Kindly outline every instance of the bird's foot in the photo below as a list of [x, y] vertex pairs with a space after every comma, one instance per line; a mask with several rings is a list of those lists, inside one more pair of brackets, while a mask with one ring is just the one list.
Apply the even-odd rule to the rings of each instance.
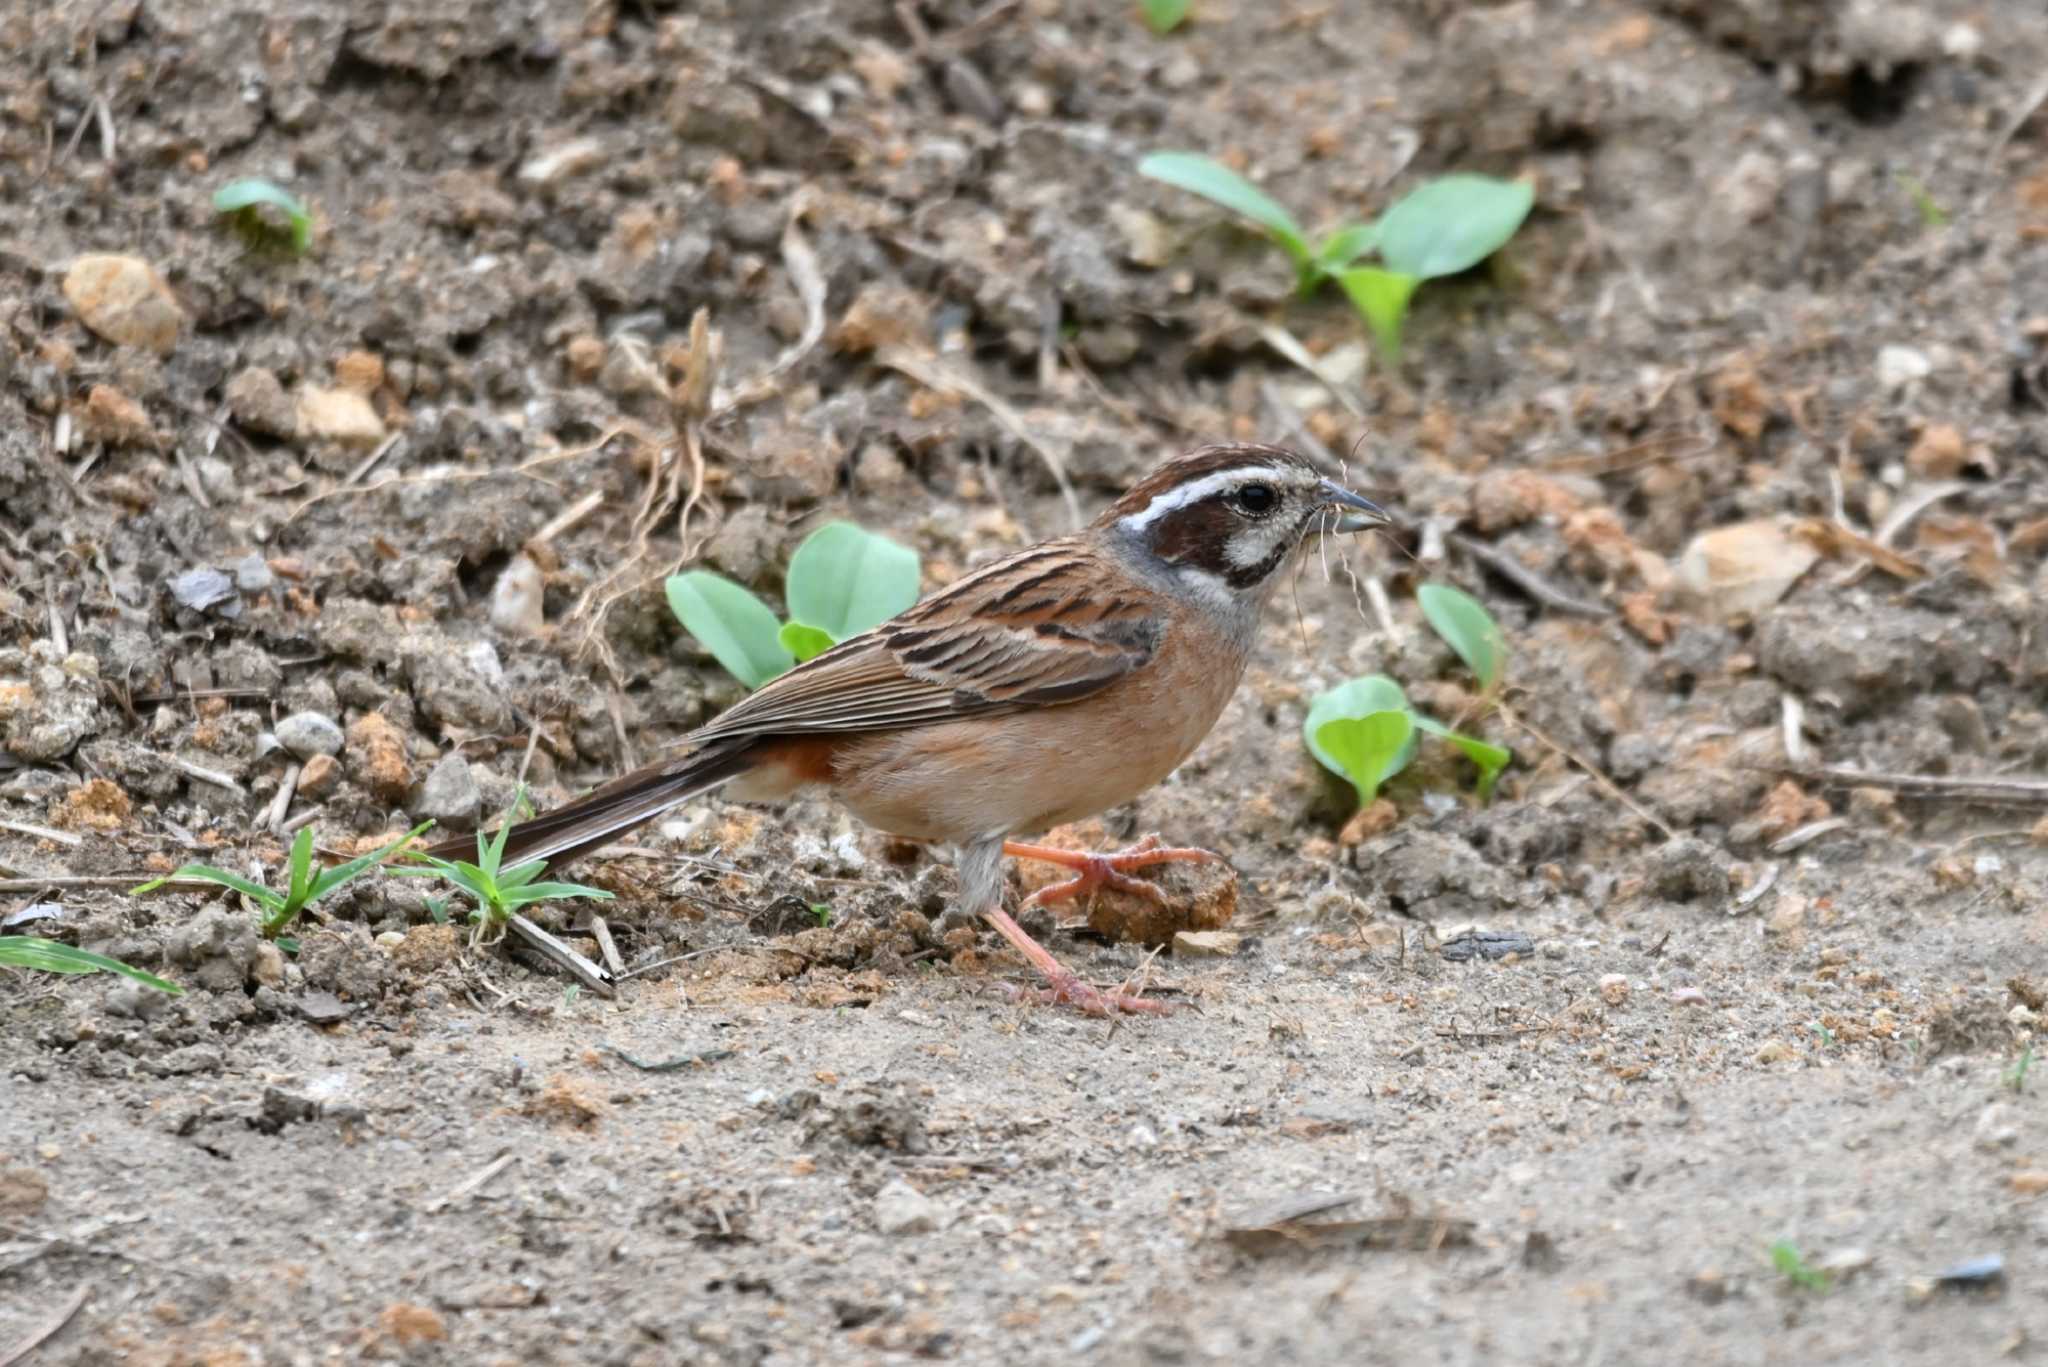
[[1130, 871], [1161, 863], [1221, 861], [1222, 856], [1204, 849], [1162, 846], [1158, 834], [1149, 834], [1129, 847], [1109, 853], [1070, 850], [1051, 846], [1005, 841], [1004, 853], [1014, 857], [1052, 863], [1074, 870], [1074, 877], [1032, 893], [1022, 905], [1029, 907], [1091, 896], [1104, 886], [1140, 896], [1161, 904], [1167, 896], [1153, 881], [1129, 876]]

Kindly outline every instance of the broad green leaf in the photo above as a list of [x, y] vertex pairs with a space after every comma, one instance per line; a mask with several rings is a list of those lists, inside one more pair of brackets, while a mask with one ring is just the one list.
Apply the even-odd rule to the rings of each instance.
[[[1334, 756], [1323, 749], [1317, 737], [1318, 730], [1329, 721], [1342, 718], [1359, 718], [1381, 711], [1406, 711], [1409, 705], [1400, 686], [1388, 676], [1377, 674], [1349, 680], [1316, 696], [1312, 701], [1303, 726], [1304, 742], [1317, 761], [1332, 772], [1344, 777], [1349, 776], [1345, 766]], [[1408, 764], [1414, 752], [1414, 742], [1412, 736], [1397, 765], [1385, 777], [1390, 777]]]
[[1423, 280], [1452, 274], [1471, 268], [1505, 244], [1522, 224], [1533, 206], [1534, 190], [1530, 183], [1461, 173], [1431, 181], [1398, 201], [1379, 220], [1377, 245], [1380, 256], [1391, 270]]
[[1141, 0], [1141, 11], [1145, 22], [1155, 35], [1163, 36], [1171, 32], [1186, 20], [1190, 6], [1188, 0]]
[[1489, 802], [1496, 780], [1512, 760], [1512, 753], [1504, 747], [1455, 731], [1431, 718], [1412, 713], [1414, 725], [1420, 730], [1448, 742], [1460, 750], [1479, 770], [1476, 792], [1482, 802]]
[[1344, 268], [1374, 249], [1379, 231], [1377, 223], [1349, 225], [1334, 232], [1322, 241], [1316, 252], [1316, 264], [1326, 272], [1333, 273]]
[[667, 579], [665, 587], [670, 607], [686, 630], [747, 688], [753, 689], [793, 667], [796, 659], [778, 640], [779, 624], [773, 612], [747, 589], [710, 571], [694, 570]]
[[836, 643], [831, 635], [822, 629], [793, 621], [783, 624], [778, 634], [779, 642], [792, 653], [799, 664], [811, 659], [829, 649]]
[[285, 218], [293, 253], [303, 254], [310, 244], [311, 216], [303, 203], [288, 192], [266, 180], [250, 178], [233, 181], [217, 190], [212, 199], [212, 207], [217, 214], [240, 216], [264, 229], [270, 228], [255, 216], [258, 209], [266, 206], [278, 210]]
[[163, 877], [149, 881], [131, 890], [131, 895], [138, 895], [152, 891], [174, 879], [191, 879], [209, 882], [225, 887], [249, 897], [274, 914], [286, 906], [285, 897], [246, 878], [212, 866], [197, 864], [188, 864]]
[[1372, 267], [1354, 267], [1336, 272], [1336, 277], [1357, 311], [1367, 321], [1381, 355], [1389, 365], [1399, 365], [1403, 325], [1411, 296], [1421, 282], [1420, 277]]
[[1257, 223], [1273, 236], [1295, 265], [1304, 285], [1313, 283], [1318, 271], [1304, 234], [1288, 210], [1247, 179], [1206, 155], [1187, 152], [1154, 152], [1139, 161], [1138, 173], [1201, 196]]
[[0, 936], [0, 965], [65, 974], [81, 974], [104, 971], [125, 976], [152, 988], [173, 995], [181, 995], [184, 990], [180, 986], [114, 959], [43, 938], [26, 936]]
[[920, 587], [920, 567], [917, 552], [844, 521], [825, 524], [805, 538], [791, 559], [786, 579], [786, 601], [791, 621], [824, 631], [833, 641], [843, 641], [892, 618], [916, 603]]
[[1504, 637], [1497, 623], [1479, 602], [1461, 590], [1447, 585], [1431, 584], [1420, 587], [1416, 596], [1428, 623], [1461, 658], [1489, 696], [1498, 688], [1504, 674], [1507, 652]]
[[333, 868], [325, 870], [313, 881], [308, 901], [315, 901], [368, 869], [397, 854], [434, 825], [432, 819], [419, 824], [401, 838], [371, 853], [359, 856]]
[[1414, 736], [1413, 720], [1406, 710], [1377, 711], [1358, 718], [1342, 717], [1325, 723], [1316, 730], [1316, 740], [1321, 749], [1333, 757], [1356, 789], [1361, 808], [1376, 800], [1380, 784], [1404, 765], [1404, 754], [1412, 753]]

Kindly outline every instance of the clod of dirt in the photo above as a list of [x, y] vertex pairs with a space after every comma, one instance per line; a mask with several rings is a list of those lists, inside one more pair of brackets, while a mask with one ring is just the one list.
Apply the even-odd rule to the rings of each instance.
[[0, 1168], [0, 1215], [15, 1217], [32, 1215], [44, 1205], [48, 1196], [48, 1182], [37, 1172], [26, 1167], [6, 1166]]
[[134, 256], [93, 254], [79, 257], [69, 268], [61, 285], [64, 295], [86, 326], [103, 338], [118, 345], [133, 345], [164, 355], [174, 349], [187, 316], [157, 271], [147, 262]]
[[309, 989], [331, 991], [345, 1001], [374, 1002], [382, 996], [391, 976], [391, 962], [360, 926], [321, 928], [303, 936], [298, 962], [306, 984]]
[[1926, 1028], [1923, 1062], [1930, 1063], [1946, 1054], [1964, 1054], [2005, 1049], [2010, 1041], [2012, 1032], [2000, 1002], [1990, 996], [1970, 996], [1962, 999], [1938, 1003], [1931, 1011]]
[[428, 924], [409, 927], [399, 943], [391, 947], [389, 953], [394, 966], [409, 977], [423, 977], [456, 961], [461, 954], [466, 934], [457, 926], [441, 924]]
[[529, 636], [538, 634], [544, 626], [544, 578], [541, 570], [532, 558], [522, 553], [512, 558], [493, 585], [488, 617], [495, 628], [512, 635]]
[[834, 1105], [806, 1134], [805, 1143], [810, 1145], [825, 1136], [853, 1146], [882, 1148], [897, 1152], [916, 1154], [928, 1151], [924, 1104], [907, 1089], [862, 1088]]
[[[1168, 945], [1179, 932], [1216, 930], [1228, 925], [1237, 908], [1238, 878], [1234, 867], [1222, 861], [1161, 863], [1135, 872], [1132, 876], [1151, 882], [1165, 895], [1163, 901], [1105, 886], [1077, 901], [1086, 909], [1089, 929], [1114, 942], [1133, 941], [1150, 947]], [[1037, 843], [1065, 850], [1102, 853], [1114, 845], [1099, 818], [1049, 830]], [[1070, 879], [1072, 872], [1063, 866], [1025, 859], [1016, 861], [1017, 876], [1026, 895]], [[1053, 903], [1048, 909], [1059, 917], [1077, 903]]]
[[1965, 690], [1977, 688], [1990, 674], [2002, 643], [1988, 637], [1984, 625], [1969, 614], [1939, 614], [1902, 605], [1883, 612], [1845, 611], [1842, 607], [1789, 604], [1762, 620], [1754, 642], [1760, 668], [1808, 695], [1825, 694], [1840, 703], [1845, 718], [1879, 710], [1900, 693], [1923, 692], [1942, 682]]
[[234, 421], [250, 431], [284, 440], [294, 440], [301, 434], [297, 409], [273, 370], [258, 366], [251, 366], [236, 374], [225, 386], [223, 396]]
[[1473, 930], [1455, 936], [1439, 945], [1439, 956], [1449, 961], [1459, 962], [1481, 959], [1499, 961], [1510, 957], [1527, 958], [1534, 956], [1537, 947], [1533, 939], [1522, 931], [1501, 931]]
[[145, 408], [133, 398], [115, 386], [101, 383], [91, 387], [84, 402], [75, 409], [80, 431], [86, 439], [110, 446], [154, 446], [158, 439]]
[[61, 828], [75, 830], [112, 831], [124, 826], [132, 812], [132, 801], [119, 786], [104, 778], [95, 778], [70, 790], [53, 816], [53, 823]]
[[404, 736], [396, 725], [380, 712], [368, 712], [357, 718], [348, 728], [345, 764], [350, 776], [380, 802], [395, 803], [403, 801], [412, 780], [411, 767], [407, 759]]
[[257, 924], [250, 915], [210, 906], [173, 931], [165, 948], [171, 963], [190, 969], [183, 980], [187, 986], [196, 985], [218, 993], [237, 992], [251, 981], [257, 963], [259, 939]]
[[1352, 855], [1360, 869], [1370, 874], [1394, 909], [1423, 920], [1473, 921], [1491, 919], [1516, 902], [1508, 874], [1463, 839], [1438, 831], [1416, 829], [1399, 831], [1379, 846], [1361, 845]]
[[558, 1073], [550, 1076], [540, 1091], [529, 1098], [521, 1108], [521, 1113], [563, 1127], [584, 1130], [593, 1129], [610, 1109], [600, 1094], [599, 1086], [591, 1080]]
[[24, 763], [45, 763], [61, 759], [99, 726], [98, 661], [82, 651], [61, 657], [49, 640], [37, 640], [26, 651], [15, 649], [0, 650], [0, 747]]
[[1708, 842], [1682, 835], [1659, 848], [1651, 857], [1648, 886], [1653, 895], [1669, 900], [1683, 902], [1696, 900], [1719, 901], [1726, 899], [1732, 889], [1729, 873], [1719, 850]]
[[489, 642], [476, 642], [458, 655], [441, 646], [410, 651], [405, 658], [406, 671], [423, 715], [444, 729], [457, 728], [479, 733], [498, 733], [512, 726], [512, 711], [506, 696], [506, 680], [500, 659]]

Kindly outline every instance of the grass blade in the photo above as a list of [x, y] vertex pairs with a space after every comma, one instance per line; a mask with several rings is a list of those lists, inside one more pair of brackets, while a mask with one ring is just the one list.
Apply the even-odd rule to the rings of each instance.
[[[616, 895], [608, 890], [572, 883], [541, 882], [524, 885], [516, 890], [516, 900], [522, 904], [535, 901], [555, 899], [581, 899], [612, 900]], [[506, 900], [510, 902], [515, 899], [509, 895]]]
[[307, 901], [316, 901], [330, 891], [401, 851], [434, 825], [432, 819], [419, 824], [401, 838], [369, 854], [360, 856], [333, 868], [325, 870], [313, 881]]
[[286, 905], [286, 899], [275, 891], [240, 876], [212, 866], [197, 864], [188, 864], [163, 877], [145, 883], [131, 890], [130, 895], [140, 895], [151, 891], [174, 879], [194, 879], [213, 883], [240, 893], [252, 899], [272, 913], [280, 912]]
[[54, 941], [30, 936], [0, 936], [0, 965], [65, 974], [109, 972], [128, 977], [147, 986], [171, 995], [182, 995], [183, 990], [180, 986], [117, 960]]

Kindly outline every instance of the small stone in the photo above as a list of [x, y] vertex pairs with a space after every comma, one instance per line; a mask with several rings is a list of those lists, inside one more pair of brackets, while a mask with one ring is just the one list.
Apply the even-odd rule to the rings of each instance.
[[123, 391], [109, 384], [94, 384], [77, 414], [80, 432], [87, 439], [110, 446], [143, 446], [156, 444], [156, 434], [143, 406]]
[[1980, 1114], [1973, 1128], [1973, 1143], [1978, 1149], [1989, 1152], [2012, 1146], [2017, 1142], [2020, 1130], [2011, 1108], [2006, 1103], [1995, 1102], [1986, 1106]]
[[585, 136], [566, 141], [533, 155], [519, 169], [516, 176], [521, 182], [539, 188], [548, 188], [597, 168], [605, 161], [604, 143], [596, 136]]
[[1704, 1269], [1690, 1276], [1686, 1284], [1687, 1295], [1706, 1305], [1718, 1305], [1727, 1298], [1730, 1290], [1727, 1278], [1718, 1269]]
[[1877, 360], [1877, 371], [1880, 384], [1887, 390], [1896, 390], [1928, 376], [1933, 372], [1933, 362], [1925, 352], [1911, 347], [1892, 345], [1881, 348]]
[[419, 817], [429, 818], [442, 825], [470, 826], [475, 824], [481, 809], [481, 794], [472, 769], [467, 760], [459, 751], [451, 751], [436, 764], [423, 784], [415, 812]]
[[374, 446], [386, 436], [385, 425], [365, 395], [349, 389], [303, 386], [298, 393], [297, 415], [305, 437], [354, 446]]
[[338, 387], [366, 396], [373, 393], [384, 384], [385, 368], [382, 358], [375, 353], [363, 350], [353, 350], [343, 354], [334, 362], [334, 373]]
[[544, 626], [544, 578], [541, 570], [531, 557], [522, 553], [513, 556], [493, 587], [489, 613], [492, 625], [511, 635], [530, 636], [538, 634]]
[[924, 295], [905, 286], [873, 281], [861, 289], [832, 333], [832, 346], [845, 353], [864, 354], [895, 345], [923, 343], [929, 337], [931, 325], [929, 304]]
[[1961, 474], [1968, 460], [1967, 444], [1959, 429], [1949, 424], [1930, 424], [1922, 432], [1907, 456], [1907, 468], [1920, 479], [1951, 480]]
[[158, 272], [147, 261], [127, 255], [88, 255], [78, 258], [67, 271], [62, 286], [63, 294], [88, 328], [111, 343], [141, 347], [161, 355], [173, 350], [187, 317]]
[[1788, 1061], [1796, 1057], [1795, 1051], [1786, 1042], [1775, 1039], [1765, 1041], [1754, 1054], [1754, 1062], [1768, 1064]]
[[1804, 926], [1808, 902], [1804, 895], [1788, 891], [1778, 895], [1766, 920], [1766, 929], [1769, 934], [1780, 939], [1796, 936]]
[[1820, 557], [1814, 547], [1779, 521], [1766, 519], [1710, 529], [1694, 537], [1678, 560], [1675, 573], [1678, 586], [1717, 617], [1757, 617], [1778, 602]]
[[239, 372], [229, 380], [223, 391], [230, 414], [239, 425], [259, 434], [286, 440], [296, 439], [301, 431], [297, 408], [274, 372], [264, 367], [252, 366]]
[[608, 350], [602, 339], [588, 334], [580, 334], [570, 339], [564, 348], [564, 359], [571, 377], [580, 383], [588, 383], [597, 379], [604, 367]]
[[877, 1229], [885, 1235], [898, 1236], [931, 1232], [939, 1226], [941, 1212], [939, 1204], [899, 1177], [886, 1185], [875, 1195], [874, 1218]]
[[2036, 1197], [2048, 1191], [2048, 1171], [2036, 1170], [2023, 1170], [2012, 1174], [2009, 1180], [2012, 1189], [2016, 1194], [2028, 1197]]
[[287, 716], [276, 725], [275, 734], [280, 744], [302, 761], [314, 755], [335, 755], [342, 749], [344, 734], [338, 723], [321, 713], [306, 711]]
[[275, 585], [275, 575], [268, 563], [262, 556], [253, 553], [237, 561], [232, 568], [237, 589], [245, 595], [257, 595], [268, 591]]
[[1172, 950], [1176, 957], [1227, 957], [1237, 954], [1244, 938], [1240, 933], [1228, 931], [1182, 931], [1175, 934], [1172, 941]]
[[319, 799], [331, 794], [339, 779], [341, 770], [340, 762], [333, 756], [316, 753], [305, 760], [298, 780], [297, 789], [300, 794], [310, 799]]
[[1598, 983], [1598, 989], [1603, 999], [1611, 1006], [1618, 1007], [1626, 1003], [1630, 994], [1630, 985], [1626, 975], [1618, 973], [1610, 973], [1602, 976]]
[[264, 939], [256, 945], [250, 969], [250, 978], [260, 986], [278, 987], [283, 983], [286, 975], [286, 962], [283, 954], [276, 944]]
[[1820, 1258], [1815, 1268], [1833, 1280], [1845, 1282], [1874, 1265], [1874, 1255], [1868, 1250], [1856, 1246], [1832, 1251]]
[[1174, 257], [1175, 235], [1162, 220], [1148, 211], [1123, 204], [1112, 204], [1107, 211], [1110, 221], [1122, 238], [1124, 257], [1130, 263], [1148, 269], [1158, 269], [1168, 264]]

